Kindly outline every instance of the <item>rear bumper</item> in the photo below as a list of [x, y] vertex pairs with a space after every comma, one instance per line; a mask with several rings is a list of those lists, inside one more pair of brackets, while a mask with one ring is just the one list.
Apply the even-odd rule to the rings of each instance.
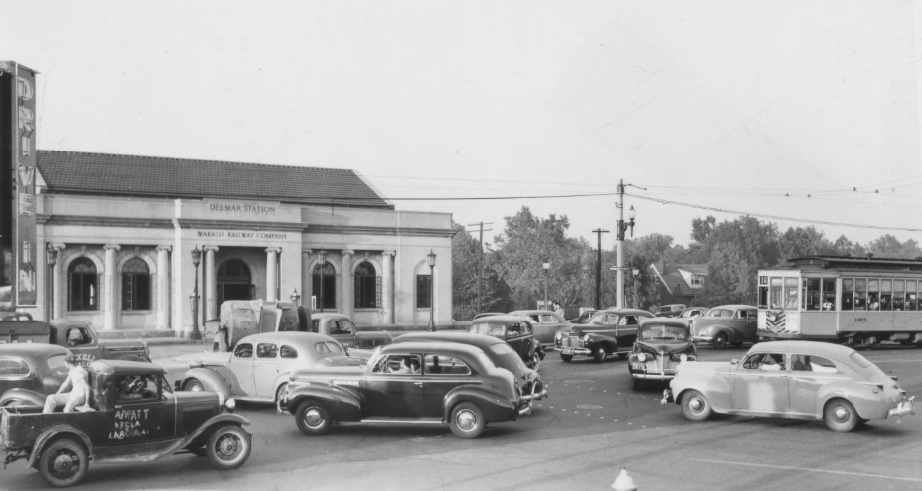
[[913, 401], [915, 396], [913, 396], [903, 400], [898, 404], [896, 408], [890, 409], [888, 413], [888, 417], [893, 416], [902, 416], [908, 414], [914, 415], [915, 414]]

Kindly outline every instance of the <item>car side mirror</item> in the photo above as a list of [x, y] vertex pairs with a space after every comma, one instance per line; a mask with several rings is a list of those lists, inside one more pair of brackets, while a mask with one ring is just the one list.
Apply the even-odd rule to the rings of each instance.
[[731, 365], [735, 365], [739, 364], [740, 360], [735, 358], [734, 358], [730, 360]]

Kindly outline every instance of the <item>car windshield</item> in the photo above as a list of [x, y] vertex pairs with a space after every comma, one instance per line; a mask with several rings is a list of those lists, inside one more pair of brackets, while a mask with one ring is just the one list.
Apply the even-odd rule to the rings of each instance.
[[501, 337], [506, 335], [506, 327], [504, 323], [486, 322], [481, 323], [475, 323], [470, 326], [470, 332], [475, 333]]
[[665, 325], [648, 325], [642, 327], [639, 336], [641, 340], [650, 341], [684, 341], [687, 337], [684, 327]]

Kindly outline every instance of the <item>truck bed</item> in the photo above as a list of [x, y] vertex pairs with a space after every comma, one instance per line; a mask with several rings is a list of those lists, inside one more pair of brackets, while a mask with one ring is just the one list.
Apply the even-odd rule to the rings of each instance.
[[0, 408], [0, 444], [7, 449], [29, 448], [33, 446], [37, 437], [46, 429], [54, 425], [67, 424], [83, 429], [90, 428], [103, 424], [104, 415], [91, 410], [66, 413], [60, 413], [42, 414], [43, 406], [18, 406], [10, 408]]

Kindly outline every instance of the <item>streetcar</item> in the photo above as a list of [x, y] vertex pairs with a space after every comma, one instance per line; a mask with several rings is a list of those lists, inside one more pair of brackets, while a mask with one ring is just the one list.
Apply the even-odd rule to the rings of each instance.
[[832, 341], [850, 345], [873, 345], [886, 341], [922, 346], [922, 312], [918, 298], [922, 292], [922, 258], [910, 259], [817, 255], [790, 259], [791, 269], [758, 270], [758, 335], [761, 340], [796, 339]]

